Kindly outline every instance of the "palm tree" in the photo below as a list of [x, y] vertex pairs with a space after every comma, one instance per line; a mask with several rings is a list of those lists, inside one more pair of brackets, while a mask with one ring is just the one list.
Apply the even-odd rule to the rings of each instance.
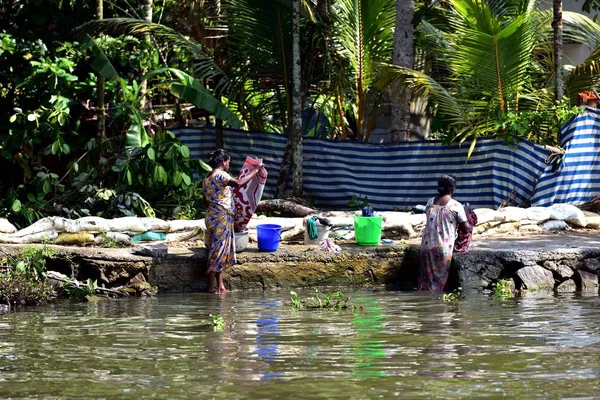
[[[407, 68], [414, 69], [413, 37], [414, 33], [413, 25], [414, 7], [414, 0], [396, 0], [396, 16], [394, 36], [394, 46], [392, 64]], [[392, 109], [391, 138], [392, 142], [405, 141], [410, 139], [410, 92], [407, 90], [402, 96], [392, 101]]]
[[558, 101], [562, 99], [564, 95], [563, 63], [563, 33], [562, 10], [562, 0], [553, 0], [553, 20], [552, 22], [554, 38], [553, 42], [554, 44], [555, 72], [555, 99]]
[[[386, 87], [394, 83], [411, 88], [415, 96], [421, 96], [428, 99], [432, 110], [454, 140], [462, 141], [472, 138], [471, 151], [478, 136], [506, 134], [498, 128], [501, 120], [507, 116], [529, 111], [551, 110], [554, 106], [554, 67], [550, 61], [552, 56], [550, 21], [553, 13], [539, 9], [535, 0], [514, 0], [510, 1], [492, 0], [450, 0], [450, 9], [447, 13], [447, 25], [433, 25], [424, 20], [418, 27], [419, 31], [426, 34], [426, 41], [429, 45], [425, 51], [436, 56], [434, 69], [431, 74], [396, 66], [388, 65], [378, 82], [378, 87]], [[589, 45], [594, 50], [600, 43], [600, 29], [588, 18], [578, 13], [565, 13], [565, 36]], [[565, 87], [567, 93], [571, 99], [575, 89], [584, 85], [591, 85], [599, 78], [593, 72], [598, 66], [600, 50], [591, 55], [585, 63], [568, 74]], [[549, 121], [543, 126], [542, 139], [554, 143], [557, 139], [551, 136], [553, 121]]]

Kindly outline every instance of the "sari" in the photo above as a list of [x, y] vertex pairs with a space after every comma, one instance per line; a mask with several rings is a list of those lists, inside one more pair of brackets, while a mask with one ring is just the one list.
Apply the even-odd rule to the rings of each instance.
[[225, 171], [218, 170], [204, 178], [203, 189], [204, 196], [208, 204], [205, 217], [206, 229], [205, 244], [208, 250], [208, 273], [212, 272], [219, 273], [230, 267], [236, 262], [233, 220], [234, 213], [232, 197], [232, 188], [226, 185], [231, 178]]
[[423, 233], [420, 251], [420, 267], [419, 290], [440, 291], [444, 290], [448, 279], [457, 232], [458, 223], [467, 221], [467, 217], [463, 206], [458, 202], [452, 199], [444, 206], [437, 205], [433, 204], [433, 198], [428, 201], [426, 208], [426, 225]]

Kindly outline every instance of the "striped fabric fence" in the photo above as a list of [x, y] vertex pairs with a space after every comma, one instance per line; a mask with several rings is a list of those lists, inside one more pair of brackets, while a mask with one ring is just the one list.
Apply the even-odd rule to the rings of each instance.
[[[546, 150], [542, 147], [523, 140], [514, 150], [499, 140], [479, 140], [471, 156], [467, 161], [467, 155], [470, 143], [460, 145], [445, 145], [438, 141], [425, 141], [379, 145], [356, 142], [304, 138], [303, 143], [304, 198], [319, 208], [338, 209], [347, 209], [353, 198], [368, 199], [368, 203], [377, 210], [407, 210], [418, 204], [425, 204], [429, 198], [436, 194], [437, 180], [443, 174], [452, 174], [458, 178], [456, 200], [470, 203], [475, 207], [497, 207], [507, 199], [514, 199], [517, 205], [532, 198], [535, 184], [545, 167]], [[224, 148], [232, 155], [231, 172], [235, 174], [241, 167], [246, 156], [262, 157], [269, 175], [263, 197], [272, 198], [286, 144], [285, 135], [230, 130], [226, 130], [224, 136]], [[173, 132], [190, 148], [192, 156], [206, 160], [208, 153], [215, 149], [215, 133], [211, 128], [175, 129]]]
[[582, 114], [574, 117], [561, 128], [561, 146], [565, 151], [561, 162], [557, 165], [552, 164], [547, 166], [539, 180], [532, 201], [532, 205], [539, 206], [547, 206], [557, 203], [567, 203], [578, 205], [591, 200], [600, 193], [600, 110], [590, 108], [586, 108]]

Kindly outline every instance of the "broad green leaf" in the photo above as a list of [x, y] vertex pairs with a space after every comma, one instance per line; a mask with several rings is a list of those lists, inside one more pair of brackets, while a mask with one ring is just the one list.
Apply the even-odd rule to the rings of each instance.
[[186, 186], [189, 186], [191, 183], [191, 179], [189, 175], [185, 174], [182, 175], [183, 182], [184, 182]]
[[173, 185], [178, 186], [181, 184], [182, 180], [182, 173], [179, 171], [178, 171], [173, 174]]
[[199, 83], [193, 87], [186, 85], [190, 82], [182, 83], [174, 82], [171, 86], [171, 92], [173, 93], [186, 102], [191, 103], [198, 108], [213, 113], [216, 117], [225, 121], [233, 128], [237, 129], [241, 128], [242, 124], [238, 117], [234, 114], [224, 105], [210, 94], [202, 87], [198, 87]]
[[20, 212], [22, 208], [22, 202], [21, 204], [20, 200], [16, 199], [12, 204], [11, 208], [13, 212], [18, 213]]
[[184, 158], [189, 158], [190, 156], [190, 151], [188, 147], [184, 145], [183, 145], [179, 147], [179, 150], [181, 154]]
[[17, 117], [17, 116], [18, 115], [14, 114], [10, 117], [9, 122], [14, 123], [16, 121]]
[[130, 170], [128, 169], [126, 172], [126, 176], [128, 184], [131, 185], [132, 183], [132, 174]]
[[52, 146], [51, 150], [53, 155], [54, 155], [58, 154], [60, 148], [60, 144], [59, 141], [54, 141], [52, 145]]
[[154, 161], [155, 159], [155, 150], [151, 147], [147, 149], [147, 154], [149, 159]]
[[150, 141], [150, 139], [144, 128], [137, 124], [132, 124], [128, 129], [126, 135], [126, 147], [128, 148], [145, 147]]
[[47, 194], [51, 192], [52, 188], [52, 186], [50, 182], [46, 180], [43, 184], [43, 192]]
[[82, 46], [84, 49], [88, 48], [92, 49], [93, 56], [91, 64], [92, 68], [102, 76], [106, 79], [111, 79], [120, 78], [116, 70], [110, 61], [98, 46], [91, 36], [89, 34], [85, 34], [83, 39]]

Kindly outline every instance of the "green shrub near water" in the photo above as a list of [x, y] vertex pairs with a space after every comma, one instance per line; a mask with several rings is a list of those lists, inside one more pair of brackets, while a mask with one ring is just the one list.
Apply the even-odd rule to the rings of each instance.
[[3, 271], [0, 274], [0, 303], [8, 305], [9, 309], [25, 305], [34, 305], [46, 303], [56, 297], [55, 291], [50, 287], [46, 281], [46, 263], [47, 259], [55, 257], [56, 253], [54, 250], [46, 247], [30, 246], [32, 247], [26, 247], [17, 255], [6, 255], [1, 261]]

